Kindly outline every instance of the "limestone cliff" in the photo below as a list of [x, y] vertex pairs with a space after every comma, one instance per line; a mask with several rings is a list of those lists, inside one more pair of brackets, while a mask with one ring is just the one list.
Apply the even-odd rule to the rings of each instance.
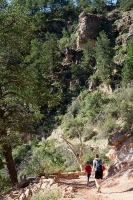
[[108, 158], [114, 162], [114, 164], [110, 167], [109, 171], [109, 175], [115, 174], [116, 173], [126, 167], [129, 167], [133, 165], [133, 130], [130, 131], [125, 134], [124, 133], [121, 129], [120, 131], [116, 132], [109, 137], [108, 140], [108, 145], [112, 147], [108, 153], [107, 156], [110, 157]]
[[97, 36], [98, 38], [99, 33], [102, 29], [101, 25], [104, 20], [104, 16], [103, 15], [99, 15], [83, 12], [79, 15], [79, 23], [77, 29], [76, 35], [77, 39], [77, 49], [82, 49], [82, 44], [87, 42], [89, 39], [94, 43], [95, 43]]

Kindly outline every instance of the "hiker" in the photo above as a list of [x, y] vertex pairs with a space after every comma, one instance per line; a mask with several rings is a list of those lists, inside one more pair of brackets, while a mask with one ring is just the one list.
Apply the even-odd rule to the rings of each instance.
[[98, 193], [101, 192], [101, 184], [103, 176], [102, 163], [101, 159], [100, 159], [98, 154], [97, 153], [93, 161], [93, 169], [92, 170], [95, 174], [94, 178], [95, 176], [95, 180], [96, 186], [98, 190], [97, 191]]
[[89, 179], [91, 175], [92, 169], [91, 165], [90, 164], [88, 160], [85, 165], [85, 173], [87, 178], [87, 182], [86, 186], [89, 186]]

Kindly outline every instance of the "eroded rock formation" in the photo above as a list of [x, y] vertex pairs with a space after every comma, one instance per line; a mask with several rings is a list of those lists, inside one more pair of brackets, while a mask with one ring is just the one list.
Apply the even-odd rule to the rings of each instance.
[[108, 174], [111, 175], [115, 174], [116, 173], [124, 168], [128, 166], [129, 167], [133, 165], [133, 130], [129, 131], [125, 135], [121, 129], [120, 131], [116, 132], [109, 137], [108, 141], [108, 145], [112, 147], [110, 151], [105, 155], [108, 156], [110, 160], [111, 160], [115, 163], [110, 167]]
[[99, 34], [99, 33], [102, 29], [101, 26], [103, 22], [104, 18], [104, 16], [103, 15], [99, 15], [83, 12], [79, 15], [79, 25], [78, 25], [76, 34], [77, 38], [77, 50], [82, 49], [82, 44], [87, 42], [90, 39], [93, 45], [95, 43], [96, 39]]

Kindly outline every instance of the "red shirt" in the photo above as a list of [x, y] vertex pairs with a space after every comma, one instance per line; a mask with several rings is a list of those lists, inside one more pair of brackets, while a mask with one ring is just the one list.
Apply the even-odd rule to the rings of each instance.
[[102, 165], [102, 169], [103, 171], [106, 170], [106, 169], [104, 165]]
[[91, 174], [92, 169], [90, 165], [86, 165], [85, 168], [86, 175], [87, 174]]

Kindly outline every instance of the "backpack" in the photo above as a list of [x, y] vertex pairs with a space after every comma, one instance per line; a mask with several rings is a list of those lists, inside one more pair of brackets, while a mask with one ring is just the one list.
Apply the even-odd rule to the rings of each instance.
[[95, 167], [96, 171], [102, 171], [102, 163], [101, 159], [95, 159]]

